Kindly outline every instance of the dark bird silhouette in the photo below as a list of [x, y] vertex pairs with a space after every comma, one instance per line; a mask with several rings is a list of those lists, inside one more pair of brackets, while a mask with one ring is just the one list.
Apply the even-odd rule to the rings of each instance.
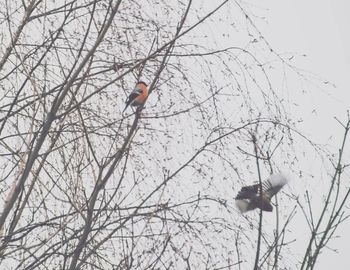
[[272, 212], [273, 208], [271, 203], [271, 199], [275, 194], [281, 190], [284, 185], [288, 182], [288, 178], [284, 174], [278, 173], [280, 174], [273, 174], [266, 180], [261, 183], [262, 188], [262, 192], [260, 192], [259, 184], [249, 186], [245, 186], [241, 188], [237, 195], [235, 199], [236, 205], [241, 212], [245, 212], [259, 208], [265, 211]]

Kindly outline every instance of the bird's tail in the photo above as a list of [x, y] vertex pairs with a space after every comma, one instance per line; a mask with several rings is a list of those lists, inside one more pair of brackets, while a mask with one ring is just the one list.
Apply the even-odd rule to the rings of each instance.
[[123, 111], [122, 112], [123, 114], [125, 110], [126, 110], [130, 103], [129, 100], [126, 102], [126, 105]]
[[123, 113], [124, 113], [128, 106], [127, 104], [122, 112]]

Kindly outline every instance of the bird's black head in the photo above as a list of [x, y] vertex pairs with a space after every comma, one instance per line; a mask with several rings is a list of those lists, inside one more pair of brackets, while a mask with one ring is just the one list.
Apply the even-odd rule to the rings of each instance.
[[138, 84], [142, 84], [146, 86], [147, 88], [148, 85], [143, 81], [138, 81], [137, 85]]

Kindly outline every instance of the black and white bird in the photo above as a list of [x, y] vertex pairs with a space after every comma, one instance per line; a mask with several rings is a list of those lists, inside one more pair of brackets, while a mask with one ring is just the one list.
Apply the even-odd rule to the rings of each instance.
[[241, 212], [241, 213], [256, 209], [257, 208], [261, 209], [264, 211], [272, 212], [273, 208], [271, 203], [271, 199], [276, 193], [280, 191], [285, 184], [290, 180], [282, 173], [277, 174], [273, 174], [266, 180], [261, 183], [262, 189], [262, 193], [260, 190], [259, 183], [254, 185], [242, 187], [238, 193], [235, 199], [236, 205]]

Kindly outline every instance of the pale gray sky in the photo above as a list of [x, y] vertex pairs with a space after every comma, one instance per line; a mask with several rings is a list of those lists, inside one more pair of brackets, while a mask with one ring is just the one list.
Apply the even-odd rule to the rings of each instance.
[[[295, 64], [308, 70], [335, 84], [337, 88], [327, 87], [323, 90], [310, 87], [311, 95], [305, 100], [300, 102], [303, 115], [305, 131], [318, 142], [339, 145], [342, 134], [340, 127], [332, 117], [336, 116], [340, 119], [346, 119], [346, 110], [350, 108], [350, 33], [349, 29], [350, 23], [349, 13], [350, 9], [350, 1], [344, 0], [333, 1], [329, 0], [311, 0], [307, 1], [297, 0], [271, 0], [260, 2], [259, 6], [268, 7], [267, 18], [267, 24], [261, 24], [265, 34], [274, 49], [280, 52], [292, 52], [308, 55], [305, 59], [297, 59]], [[349, 269], [348, 250], [347, 245], [350, 238], [349, 228], [349, 221], [339, 229], [338, 234], [342, 238], [335, 239], [330, 243], [330, 247], [337, 249], [339, 254], [325, 249], [316, 268], [320, 270], [326, 270], [330, 269], [345, 270]], [[289, 89], [299, 86], [296, 82], [288, 81]], [[348, 144], [346, 148], [348, 158], [350, 148]], [[316, 108], [316, 113], [309, 113]], [[332, 140], [328, 140], [329, 136], [333, 136]], [[306, 226], [302, 222], [300, 226]]]
[[[273, 90], [279, 90], [279, 86], [288, 88], [287, 95], [291, 102], [287, 106], [294, 119], [304, 119], [297, 127], [317, 143], [325, 144], [336, 154], [342, 135], [341, 127], [333, 118], [346, 119], [346, 110], [350, 108], [350, 52], [350, 32], [347, 28], [350, 24], [350, 0], [271, 0], [267, 1], [255, 0], [244, 0], [245, 7], [251, 3], [252, 13], [265, 19], [252, 18], [275, 52], [294, 54], [293, 65], [303, 68], [307, 78], [321, 77], [309, 84], [302, 83], [299, 77], [288, 74], [288, 82], [283, 82], [283, 71], [278, 67], [272, 72]], [[181, 114], [179, 118], [165, 122], [154, 119], [146, 120], [141, 123], [143, 129], [137, 140], [140, 145], [145, 144], [144, 148], [139, 147], [135, 152], [136, 158], [131, 162], [129, 174], [140, 179], [140, 186], [134, 187], [132, 181], [126, 181], [126, 189], [125, 201], [136, 201], [142, 198], [163, 180], [163, 174], [176, 168], [203, 144], [201, 135], [206, 134], [207, 130], [200, 130], [201, 124], [187, 115]], [[233, 186], [235, 194], [241, 187], [241, 183], [236, 183], [237, 175], [232, 181], [230, 173], [233, 169], [215, 159], [208, 159], [208, 166], [203, 166], [203, 170], [207, 172], [205, 180], [195, 167], [167, 185], [165, 193], [171, 200], [175, 197], [174, 202], [187, 200], [202, 192], [228, 199], [229, 204], [236, 212], [229, 213], [219, 209], [214, 205], [204, 211], [204, 218], [223, 218], [236, 226], [241, 223], [244, 227], [247, 218], [259, 217], [257, 211], [241, 216], [234, 207]], [[212, 19], [200, 25], [186, 36], [188, 43], [209, 44], [208, 48], [243, 47], [252, 42], [251, 37], [247, 35], [244, 17], [237, 9], [223, 9]], [[306, 189], [314, 191], [313, 207], [317, 208], [321, 203], [322, 196], [329, 185], [329, 177], [323, 172], [327, 171], [317, 159], [313, 160], [314, 151], [305, 156], [305, 163], [301, 162], [300, 170], [315, 175], [313, 179], [307, 173], [303, 178], [293, 175], [293, 181], [282, 191], [281, 208], [291, 211], [295, 204], [290, 204], [289, 194], [304, 196]], [[280, 266], [281, 270], [285, 259], [287, 266], [293, 268], [304, 253], [310, 232], [299, 208], [296, 215], [289, 226], [285, 241], [291, 241], [290, 245], [285, 246]], [[339, 254], [325, 248], [316, 266], [317, 270], [349, 270], [347, 243], [350, 238], [349, 228], [350, 220], [341, 225], [336, 234], [342, 237], [333, 240], [328, 244], [332, 248], [337, 249]], [[207, 73], [207, 64], [203, 66], [191, 66], [186, 72], [200, 94], [212, 94], [208, 89], [202, 89], [202, 80], [207, 75], [215, 75], [215, 85], [227, 88], [226, 94], [232, 90], [224, 85], [236, 85], [230, 81], [221, 81], [225, 75], [220, 66], [212, 66], [213, 70]], [[217, 254], [211, 254], [213, 258], [218, 254], [224, 257], [231, 247], [220, 252], [225, 243], [231, 244], [233, 230], [218, 234], [216, 230], [203, 230], [204, 239], [218, 250]], [[167, 108], [182, 108], [183, 104], [179, 102], [172, 107], [172, 95], [169, 101], [155, 91], [147, 102], [145, 114], [165, 113]], [[248, 240], [242, 247], [243, 260], [242, 269], [250, 269], [253, 262], [245, 250], [255, 255], [256, 241], [256, 231], [254, 227], [247, 227], [247, 234], [243, 233], [241, 241]], [[231, 124], [239, 123], [240, 107], [236, 108], [234, 96], [228, 95], [233, 100], [228, 103], [226, 95], [217, 97], [224, 99], [229, 108], [222, 107], [227, 115], [237, 111], [236, 119]], [[122, 88], [115, 84], [106, 93], [104, 106], [112, 111], [111, 115], [119, 120], [118, 110], [111, 106], [118, 100], [106, 100], [110, 93]], [[200, 14], [205, 14], [217, 6], [216, 1], [203, 1], [195, 1]], [[275, 214], [265, 213], [264, 226], [268, 235], [273, 235]], [[142, 163], [138, 155], [159, 156], [154, 162]], [[105, 189], [111, 193], [120, 182], [116, 177]], [[250, 165], [248, 161], [242, 167], [242, 180], [247, 175], [243, 172]], [[227, 149], [228, 155], [232, 155], [231, 149], [237, 150], [233, 142]], [[350, 141], [346, 150], [346, 159], [350, 160]], [[265, 50], [259, 60], [264, 61], [270, 50]], [[158, 198], [154, 197], [154, 201], [158, 204], [163, 198], [163, 190]], [[156, 91], [166, 93], [167, 87], [162, 85]], [[198, 21], [196, 13], [190, 19], [194, 23]], [[70, 184], [62, 179], [63, 189]], [[286, 219], [286, 214], [281, 210], [281, 220]], [[120, 52], [119, 49], [111, 49], [110, 54]], [[198, 237], [177, 240], [185, 242]], [[225, 63], [229, 67], [235, 67], [235, 63]], [[187, 89], [190, 97], [195, 89]], [[150, 13], [154, 10], [154, 6], [148, 6]], [[177, 88], [174, 95], [174, 100], [182, 95], [177, 96]], [[243, 184], [250, 184], [253, 179], [249, 179]], [[101, 141], [96, 135], [96, 145]], [[199, 166], [204, 158], [199, 156]], [[59, 186], [55, 179], [53, 187]], [[208, 126], [215, 124], [210, 119]], [[123, 98], [118, 97], [119, 102], [124, 102]], [[259, 72], [253, 79], [259, 79]], [[164, 138], [164, 133], [172, 135]], [[265, 170], [264, 177], [270, 172]], [[56, 193], [51, 199], [56, 200]], [[295, 146], [303, 148], [303, 144]], [[259, 103], [259, 97], [254, 101]], [[153, 134], [147, 138], [146, 134]], [[252, 53], [256, 52], [253, 46]], [[315, 213], [320, 209], [314, 209]]]
[[[350, 10], [350, 2], [345, 0], [334, 1], [328, 0], [319, 1], [315, 0], [304, 1], [298, 0], [286, 0], [282, 1], [274, 0], [264, 2], [269, 6], [268, 17], [268, 24], [265, 29], [270, 31], [265, 33], [274, 48], [281, 52], [294, 52], [307, 55], [303, 62], [296, 60], [296, 65], [303, 67], [307, 70], [320, 76], [325, 80], [328, 80], [336, 85], [335, 89], [325, 87], [325, 92], [320, 90], [313, 89], [312, 96], [309, 100], [310, 109], [317, 109], [319, 123], [315, 123], [313, 118], [313, 125], [310, 126], [310, 132], [316, 129], [323, 132], [318, 134], [320, 140], [325, 139], [332, 134], [327, 134], [329, 130], [322, 130], [325, 120], [331, 120], [329, 124], [334, 123], [334, 127], [338, 127], [332, 119], [334, 115], [343, 118], [347, 109], [349, 109], [350, 99], [350, 53], [348, 48], [350, 48], [350, 33], [349, 29], [350, 21], [348, 14]], [[317, 133], [312, 132], [315, 137]], [[321, 125], [319, 128], [317, 124]]]

